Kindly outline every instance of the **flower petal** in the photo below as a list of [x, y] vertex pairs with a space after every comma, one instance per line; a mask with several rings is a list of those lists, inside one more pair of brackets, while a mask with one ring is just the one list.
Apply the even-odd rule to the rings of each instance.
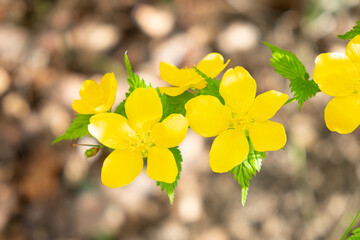
[[160, 123], [155, 124], [150, 133], [153, 139], [156, 146], [165, 148], [169, 148], [177, 146], [185, 139], [188, 128], [188, 124], [187, 119], [180, 114], [172, 114], [166, 118]]
[[286, 143], [286, 135], [285, 130], [282, 124], [268, 120], [263, 122], [255, 122], [249, 129], [249, 136], [253, 144], [255, 150], [260, 152], [269, 151], [273, 151], [281, 149]]
[[228, 69], [225, 73], [220, 84], [220, 93], [222, 97], [223, 97], [225, 101], [225, 105], [229, 107], [233, 112], [240, 113], [247, 112], [252, 104], [254, 100], [256, 92], [256, 82], [246, 70], [242, 67], [236, 67], [233, 69]]
[[185, 77], [184, 79], [184, 73], [183, 69], [179, 69], [175, 66], [172, 64], [164, 62], [160, 62], [160, 78], [165, 81], [172, 85], [177, 86], [181, 86], [187, 84], [188, 79]]
[[177, 176], [178, 172], [178, 170], [175, 159], [172, 153], [169, 149], [165, 148], [162, 148], [154, 146], [155, 147], [150, 148], [148, 152], [147, 169], [147, 173], [150, 178], [154, 180], [169, 183], [173, 183], [175, 180]]
[[207, 84], [206, 80], [200, 80], [202, 81], [198, 81], [197, 83], [191, 85], [189, 88], [191, 87], [192, 88], [201, 89], [205, 88]]
[[150, 128], [161, 119], [163, 111], [162, 104], [157, 92], [154, 88], [147, 88], [149, 89], [141, 88], [136, 88], [131, 94], [128, 98], [125, 103], [125, 110], [131, 126], [136, 130], [141, 130], [145, 132], [149, 131]]
[[102, 95], [99, 84], [93, 80], [85, 80], [82, 85], [79, 92], [80, 94], [81, 100], [90, 107], [94, 108], [102, 104]]
[[272, 90], [261, 94], [256, 97], [252, 106], [249, 111], [248, 115], [256, 121], [264, 121], [269, 119], [273, 117], [277, 111], [281, 108], [288, 99], [288, 95], [274, 90]]
[[198, 69], [202, 72], [208, 76], [212, 78], [215, 78], [220, 72], [224, 70], [224, 69], [228, 64], [230, 60], [228, 60], [224, 65], [224, 59], [222, 55], [218, 53], [210, 53], [201, 60], [197, 66]]
[[101, 179], [103, 184], [108, 187], [115, 188], [124, 186], [132, 182], [140, 173], [143, 167], [143, 159], [140, 153], [136, 152], [132, 152], [127, 150], [114, 150], [105, 160], [102, 167], [101, 175]]
[[124, 149], [129, 148], [130, 143], [130, 139], [136, 135], [134, 131], [129, 125], [127, 119], [121, 115], [113, 113], [102, 113], [94, 115], [90, 119], [90, 123], [88, 127], [89, 132], [93, 136], [101, 143], [108, 147], [115, 149]]
[[190, 86], [188, 85], [183, 85], [185, 86], [177, 87], [161, 87], [159, 88], [161, 93], [165, 93], [167, 95], [172, 96], [176, 96], [180, 95], [187, 90]]
[[206, 137], [210, 137], [215, 136], [229, 127], [231, 115], [230, 109], [220, 103], [220, 102], [216, 97], [208, 95], [203, 95], [190, 99], [185, 105], [186, 113], [186, 117], [189, 122], [189, 126], [197, 133], [202, 136]]
[[244, 133], [240, 130], [235, 130], [231, 129], [223, 132], [218, 136], [215, 139], [212, 145], [209, 155], [210, 165], [211, 169], [215, 172], [222, 173], [230, 171], [233, 168], [243, 162], [246, 158], [248, 154], [249, 150], [249, 144], [247, 139]]
[[325, 122], [329, 130], [338, 132], [342, 134], [352, 133], [360, 124], [360, 95], [351, 95], [344, 97], [336, 97], [331, 100], [326, 106], [324, 114]]
[[360, 35], [357, 35], [349, 42], [346, 48], [346, 56], [351, 59], [351, 60], [354, 64], [356, 67], [359, 74], [360, 74]]
[[353, 93], [355, 89], [355, 84], [359, 81], [360, 77], [356, 69], [354, 64], [345, 54], [339, 53], [325, 53], [317, 56], [315, 60], [315, 68], [313, 73], [313, 77], [314, 81], [318, 84], [321, 91], [328, 95], [333, 96], [345, 96], [349, 95]]
[[95, 110], [87, 105], [81, 100], [74, 100], [72, 106], [73, 110], [80, 114], [95, 114]]
[[110, 110], [114, 103], [116, 98], [117, 85], [117, 81], [115, 77], [114, 73], [106, 73], [102, 78], [100, 83], [100, 87], [102, 91], [103, 96], [102, 97], [104, 98], [104, 102], [103, 102], [106, 106], [106, 111]]

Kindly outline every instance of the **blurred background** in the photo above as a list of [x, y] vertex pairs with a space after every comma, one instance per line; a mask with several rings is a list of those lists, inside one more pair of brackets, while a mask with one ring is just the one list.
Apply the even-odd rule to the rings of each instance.
[[[285, 125], [288, 137], [285, 151], [268, 152], [260, 173], [252, 180], [246, 206], [241, 207], [241, 189], [231, 174], [216, 174], [210, 171], [208, 155], [212, 140], [203, 138], [190, 131], [180, 147], [184, 158], [182, 176], [176, 191], [174, 204], [170, 205], [167, 197], [144, 172], [131, 184], [119, 189], [105, 188], [100, 181], [100, 170], [107, 153], [102, 151], [95, 157], [88, 159], [84, 157], [84, 147], [71, 147], [71, 142], [64, 141], [51, 146], [52, 141], [66, 130], [75, 113], [71, 108], [72, 101], [77, 98], [80, 85], [84, 79], [100, 80], [104, 73], [115, 72], [119, 86], [117, 103], [123, 99], [127, 88], [123, 56], [126, 50], [135, 71], [154, 86], [166, 86], [159, 78], [159, 61], [170, 62], [180, 67], [192, 66], [208, 53], [215, 51], [231, 60], [229, 67], [244, 66], [258, 82], [258, 93], [273, 89], [290, 94], [287, 80], [282, 78], [269, 66], [270, 50], [262, 44], [263, 40], [296, 53], [311, 75], [317, 53], [334, 51], [344, 52], [347, 42], [335, 37], [351, 29], [360, 14], [359, 0], [161, 0], [156, 1], [116, 0], [0, 0], [0, 240], [45, 239], [66, 240], [110, 240], [114, 239], [137, 240], [147, 239], [166, 240], [226, 240], [230, 239], [323, 240], [340, 239], [360, 207], [360, 129], [348, 135], [333, 133], [326, 128], [323, 118], [323, 111], [330, 98], [322, 93], [305, 103], [300, 113], [296, 102], [288, 104], [278, 112], [274, 119]], [[86, 138], [79, 143], [94, 143], [92, 139]]]

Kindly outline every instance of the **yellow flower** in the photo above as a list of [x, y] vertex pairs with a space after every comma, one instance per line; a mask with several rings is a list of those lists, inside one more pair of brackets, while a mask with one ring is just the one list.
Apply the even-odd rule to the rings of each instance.
[[185, 104], [186, 114], [190, 127], [198, 134], [205, 137], [212, 137], [217, 136], [212, 145], [209, 156], [210, 166], [214, 172], [227, 172], [244, 161], [248, 155], [249, 149], [248, 136], [252, 142], [255, 150], [262, 152], [265, 151], [274, 151], [283, 147], [286, 142], [286, 136], [284, 128], [281, 124], [268, 120], [274, 116], [275, 114], [288, 99], [288, 95], [272, 90], [259, 95], [255, 99], [256, 89], [256, 82], [244, 68], [240, 67], [227, 70], [220, 84], [220, 93], [225, 101], [225, 106], [215, 97], [207, 95], [198, 96], [190, 100]]
[[85, 80], [82, 85], [79, 93], [80, 93], [81, 100], [74, 100], [72, 106], [73, 109], [80, 114], [96, 114], [106, 112], [110, 110], [113, 105], [115, 101], [117, 88], [117, 82], [113, 73], [108, 73], [103, 76], [101, 80], [100, 85], [93, 80]]
[[351, 40], [347, 45], [345, 54], [341, 53], [328, 53], [320, 54], [315, 60], [315, 68], [313, 74], [314, 81], [318, 84], [321, 91], [326, 94], [334, 97], [326, 106], [324, 113], [325, 122], [329, 130], [338, 132], [342, 134], [352, 133], [360, 124], [360, 34]]
[[125, 110], [127, 118], [115, 113], [103, 113], [92, 116], [88, 127], [90, 134], [107, 147], [115, 149], [105, 160], [102, 168], [101, 177], [103, 184], [109, 187], [120, 187], [128, 184], [133, 181], [143, 168], [143, 158], [147, 158], [147, 173], [150, 178], [159, 181], [170, 183], [175, 181], [178, 171], [174, 156], [168, 148], [174, 147], [180, 144], [186, 136], [188, 125], [186, 118], [179, 114], [172, 114], [159, 123], [163, 113], [161, 101], [155, 89], [151, 88], [146, 89], [139, 88], [134, 90], [125, 102]]
[[[202, 89], [206, 87], [206, 82], [193, 68], [189, 68], [179, 69], [175, 66], [169, 63], [161, 62], [160, 65], [160, 75], [161, 79], [176, 87], [161, 87], [160, 91], [170, 96], [176, 96], [181, 94], [189, 88]], [[224, 60], [223, 56], [218, 53], [210, 53], [201, 60], [197, 66], [198, 69], [209, 77], [214, 78], [227, 66], [230, 60], [228, 60], [224, 65]]]

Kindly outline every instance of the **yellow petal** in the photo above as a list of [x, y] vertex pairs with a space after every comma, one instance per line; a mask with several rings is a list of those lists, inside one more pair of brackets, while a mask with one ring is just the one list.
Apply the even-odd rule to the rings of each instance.
[[189, 87], [188, 85], [184, 85], [186, 86], [176, 87], [160, 87], [159, 89], [161, 93], [165, 93], [166, 95], [173, 96], [177, 96], [181, 94], [186, 91]]
[[346, 96], [351, 94], [354, 92], [356, 83], [359, 81], [360, 77], [353, 63], [345, 54], [339, 53], [325, 53], [319, 55], [315, 60], [315, 68], [313, 73], [313, 77], [314, 81], [318, 84], [321, 91], [328, 95], [333, 96]]
[[126, 150], [114, 150], [105, 160], [102, 167], [101, 175], [101, 179], [103, 184], [108, 187], [115, 188], [124, 186], [132, 182], [140, 173], [143, 167], [143, 160], [141, 154], [137, 152], [133, 152]]
[[356, 67], [359, 74], [360, 72], [360, 35], [357, 35], [349, 42], [346, 48], [346, 53], [347, 57], [349, 57]]
[[115, 149], [124, 149], [129, 148], [130, 143], [130, 139], [136, 135], [133, 129], [129, 126], [128, 121], [126, 118], [118, 114], [112, 113], [103, 113], [94, 115], [90, 119], [90, 123], [88, 127], [89, 132], [93, 136], [101, 143], [108, 147]]
[[192, 88], [201, 89], [205, 88], [207, 84], [206, 80], [200, 80], [202, 81], [198, 81], [197, 83], [191, 85], [189, 88], [191, 87]]
[[210, 53], [201, 60], [197, 66], [198, 69], [202, 72], [208, 76], [212, 78], [215, 78], [220, 72], [224, 70], [224, 69], [228, 64], [230, 60], [228, 60], [224, 65], [224, 59], [222, 55], [218, 53]]
[[186, 114], [186, 118], [188, 119], [189, 125], [195, 132], [202, 136], [206, 137], [210, 137], [215, 136], [229, 127], [231, 115], [230, 109], [220, 103], [220, 102], [216, 97], [207, 95], [202, 95], [191, 99], [185, 104]]
[[80, 89], [80, 95], [81, 99], [84, 103], [90, 107], [94, 108], [102, 104], [102, 95], [99, 84], [93, 80], [85, 80], [82, 85]]
[[187, 84], [188, 79], [184, 76], [184, 72], [182, 69], [178, 69], [177, 67], [172, 64], [164, 62], [160, 62], [160, 78], [165, 81], [172, 85], [177, 86], [181, 86]]
[[215, 139], [212, 145], [209, 155], [210, 165], [211, 169], [215, 172], [221, 173], [230, 171], [233, 168], [243, 162], [246, 158], [248, 154], [249, 150], [249, 144], [247, 139], [243, 132], [239, 130], [235, 130], [231, 129], [232, 130], [227, 130], [223, 132], [218, 136]]
[[166, 118], [160, 123], [155, 124], [150, 133], [153, 139], [156, 146], [165, 148], [169, 148], [177, 146], [185, 139], [188, 128], [188, 124], [187, 119], [180, 114], [172, 114]]
[[234, 112], [238, 113], [247, 112], [253, 103], [255, 97], [256, 91], [256, 82], [246, 70], [242, 67], [236, 67], [233, 69], [228, 69], [225, 73], [220, 84], [220, 93], [222, 97], [223, 97], [225, 101], [225, 105], [229, 107]]
[[268, 120], [263, 122], [255, 122], [249, 129], [249, 136], [253, 144], [255, 150], [260, 152], [269, 151], [273, 151], [281, 149], [286, 143], [286, 135], [285, 130], [282, 124]]
[[158, 94], [154, 88], [147, 88], [149, 89], [141, 88], [136, 88], [131, 94], [128, 98], [125, 103], [125, 110], [130, 123], [134, 130], [141, 130], [145, 132], [149, 131], [154, 124], [158, 122], [162, 116], [163, 110], [160, 98], [159, 98]]
[[274, 90], [272, 90], [259, 95], [255, 98], [255, 99], [253, 104], [249, 111], [248, 115], [256, 121], [264, 121], [269, 119], [273, 117], [275, 114], [288, 99], [288, 95], [282, 93]]
[[102, 78], [100, 83], [100, 87], [102, 91], [104, 102], [103, 103], [106, 107], [105, 106], [106, 111], [110, 110], [114, 103], [116, 98], [117, 84], [117, 82], [114, 73], [106, 73]]
[[360, 124], [360, 95], [351, 95], [344, 97], [336, 97], [331, 100], [327, 105], [325, 109], [324, 118], [325, 118], [325, 122], [329, 130], [338, 132], [342, 134], [352, 133]]
[[78, 100], [74, 100], [72, 106], [73, 110], [80, 114], [95, 114], [95, 110], [91, 107], [90, 107], [83, 102], [84, 101]]
[[173, 183], [175, 180], [177, 176], [178, 172], [178, 170], [175, 159], [172, 153], [169, 149], [165, 148], [162, 148], [154, 146], [155, 147], [150, 148], [148, 152], [147, 169], [147, 173], [150, 178], [154, 180], [169, 183]]

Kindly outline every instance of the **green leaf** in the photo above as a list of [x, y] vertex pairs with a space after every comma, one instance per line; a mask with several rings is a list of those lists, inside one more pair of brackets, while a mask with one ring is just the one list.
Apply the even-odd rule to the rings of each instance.
[[125, 110], [125, 105], [126, 99], [122, 101], [116, 108], [114, 112], [115, 113], [119, 114], [127, 118], [127, 116]]
[[79, 138], [83, 137], [89, 134], [88, 129], [88, 124], [89, 126], [91, 116], [93, 116], [92, 114], [88, 115], [80, 114], [78, 114], [73, 120], [64, 134], [56, 138], [52, 143], [53, 144], [63, 140], [75, 140]]
[[[126, 68], [128, 73], [128, 77], [127, 81], [129, 85], [129, 88], [127, 93], [125, 94], [126, 98], [129, 97], [132, 92], [137, 88], [147, 88], [151, 87], [151, 84], [146, 84], [146, 82], [133, 72], [132, 69], [131, 65], [126, 52], [125, 52], [124, 56], [124, 60]], [[125, 99], [117, 106], [114, 112], [126, 117], [125, 106], [126, 99]]]
[[194, 94], [191, 93], [186, 91], [180, 95], [176, 96], [170, 96], [166, 95], [167, 100], [169, 107], [170, 114], [175, 113], [181, 114], [185, 116], [186, 111], [185, 109], [185, 105], [187, 101], [194, 97]]
[[173, 204], [175, 192], [175, 189], [178, 183], [178, 181], [180, 178], [180, 173], [182, 169], [181, 165], [182, 161], [182, 158], [180, 150], [179, 151], [178, 147], [169, 148], [169, 150], [173, 153], [176, 163], [178, 170], [178, 174], [175, 181], [172, 184], [168, 183], [157, 181], [157, 186], [160, 186], [162, 192], [163, 191], [165, 190], [169, 198], [170, 203]]
[[345, 40], [349, 40], [354, 38], [356, 36], [360, 34], [360, 21], [357, 21], [355, 26], [349, 31], [342, 35], [338, 35], [338, 38]]
[[270, 65], [275, 68], [275, 71], [281, 75], [281, 76], [290, 80], [290, 84], [289, 84], [291, 91], [298, 102], [299, 106], [299, 112], [305, 100], [306, 101], [317, 94], [320, 90], [317, 84], [313, 80], [309, 80], [309, 75], [306, 71], [305, 67], [297, 57], [292, 52], [286, 51], [277, 47], [266, 42], [262, 42], [271, 49], [272, 53], [271, 63]]
[[230, 173], [234, 175], [235, 180], [237, 180], [241, 187], [242, 188], [241, 193], [241, 197], [242, 205], [245, 206], [246, 200], [250, 185], [250, 180], [253, 178], [251, 177], [256, 175], [257, 174], [255, 173], [260, 171], [262, 162], [265, 158], [265, 152], [259, 152], [255, 150], [249, 138], [248, 137], [249, 145], [249, 153], [247, 157], [242, 163], [230, 170]]
[[128, 79], [129, 89], [127, 94], [126, 92], [126, 97], [127, 97], [137, 88], [146, 88], [151, 87], [151, 83], [147, 85], [144, 80], [145, 79], [139, 79], [141, 78], [137, 75], [133, 73], [131, 65], [126, 52], [125, 51], [124, 58], [124, 59], [126, 67], [128, 74]]
[[219, 91], [220, 83], [217, 79], [208, 77], [207, 75], [202, 72], [196, 67], [194, 66], [195, 71], [206, 80], [207, 84], [205, 88], [204, 89], [200, 89], [198, 92], [199, 95], [210, 95], [214, 96], [218, 98], [222, 104], [224, 104], [224, 100], [220, 94]]
[[349, 240], [360, 240], [360, 227], [358, 228], [357, 228], [352, 232], [353, 236], [352, 234], [349, 238], [346, 239]]

